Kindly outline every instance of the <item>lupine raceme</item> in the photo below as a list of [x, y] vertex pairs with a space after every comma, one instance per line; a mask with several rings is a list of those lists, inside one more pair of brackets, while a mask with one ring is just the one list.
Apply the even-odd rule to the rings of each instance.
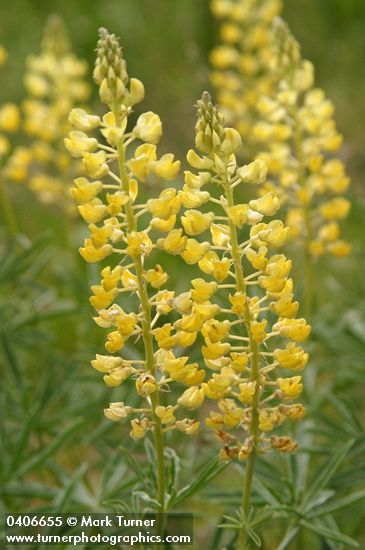
[[[350, 183], [343, 162], [335, 156], [343, 141], [333, 121], [334, 108], [321, 89], [314, 87], [314, 69], [310, 62], [301, 58], [299, 45], [284, 22], [276, 16], [281, 10], [281, 3], [269, 0], [258, 2], [238, 2], [218, 0], [212, 3], [213, 13], [218, 17], [223, 17], [226, 21], [221, 27], [221, 38], [223, 45], [212, 51], [211, 62], [213, 66], [212, 81], [218, 91], [218, 97], [230, 121], [247, 140], [255, 157], [266, 161], [268, 168], [268, 179], [258, 192], [263, 193], [273, 190], [280, 200], [281, 205], [286, 211], [286, 223], [290, 229], [288, 242], [292, 241], [302, 249], [305, 265], [304, 310], [307, 317], [311, 314], [313, 304], [314, 264], [319, 257], [327, 253], [337, 257], [346, 256], [350, 250], [350, 245], [341, 239], [339, 222], [347, 216], [351, 203], [343, 196]], [[239, 61], [250, 55], [251, 33], [256, 36], [255, 26], [246, 32], [246, 23], [252, 19], [262, 23], [261, 13], [268, 14], [264, 35], [267, 40], [257, 41], [255, 60], [265, 59], [267, 64], [249, 77], [242, 69]], [[231, 28], [234, 21], [236, 33]], [[262, 79], [268, 84], [263, 87]]]
[[26, 63], [26, 71], [24, 82], [28, 96], [23, 103], [23, 130], [30, 139], [30, 143], [15, 148], [6, 165], [6, 173], [8, 178], [15, 182], [26, 182], [41, 202], [63, 208], [70, 213], [74, 213], [74, 207], [70, 191], [69, 182], [78, 171], [78, 162], [71, 159], [64, 148], [63, 139], [70, 129], [68, 118], [69, 113], [72, 108], [83, 104], [89, 97], [90, 87], [85, 78], [87, 71], [87, 63], [74, 55], [70, 49], [70, 43], [62, 20], [57, 16], [52, 16], [47, 23], [40, 54], [29, 56]]
[[[185, 184], [180, 196], [186, 209], [181, 218], [183, 229], [174, 229], [159, 243], [165, 250], [180, 255], [190, 265], [197, 264], [203, 275], [191, 281], [191, 289], [173, 302], [182, 317], [174, 323], [175, 330], [183, 330], [202, 341], [201, 351], [207, 374], [198, 386], [188, 389], [179, 400], [192, 408], [200, 407], [204, 399], [213, 400], [218, 405], [210, 413], [205, 422], [223, 444], [219, 457], [226, 462], [235, 459], [247, 462], [242, 504], [243, 512], [249, 512], [252, 478], [257, 455], [270, 450], [286, 453], [294, 452], [298, 445], [280, 429], [279, 434], [272, 434], [273, 430], [281, 427], [286, 420], [299, 420], [305, 415], [304, 407], [296, 401], [303, 389], [301, 373], [307, 363], [308, 355], [301, 346], [310, 333], [310, 327], [303, 318], [297, 318], [298, 303], [293, 296], [293, 281], [289, 278], [292, 262], [276, 250], [285, 243], [289, 230], [280, 220], [263, 221], [265, 217], [273, 216], [279, 208], [279, 201], [272, 191], [245, 204], [235, 202], [235, 191], [245, 185], [263, 185], [266, 175], [266, 165], [261, 159], [238, 167], [235, 155], [241, 147], [241, 138], [236, 129], [225, 127], [221, 113], [212, 105], [209, 94], [205, 92], [198, 104], [198, 121], [196, 127], [196, 150], [190, 150], [186, 158], [194, 171], [185, 171]], [[171, 338], [171, 324], [161, 328], [164, 340]], [[243, 528], [240, 535], [240, 547], [244, 547], [246, 534]]]
[[[97, 312], [95, 322], [104, 329], [109, 329], [105, 345], [106, 353], [97, 355], [91, 365], [102, 374], [106, 386], [117, 387], [128, 379], [133, 380], [136, 393], [144, 403], [142, 407], [135, 408], [127, 403], [113, 401], [105, 411], [106, 417], [114, 421], [130, 418], [131, 429], [130, 434], [134, 440], [140, 440], [152, 432], [157, 462], [157, 498], [161, 512], [165, 506], [164, 433], [173, 429], [191, 436], [199, 431], [199, 421], [183, 411], [196, 409], [205, 397], [199, 386], [206, 373], [195, 364], [188, 364], [188, 357], [175, 355], [174, 347], [186, 348], [194, 342], [195, 337], [189, 327], [181, 326], [171, 335], [171, 325], [160, 326], [160, 319], [176, 308], [183, 311], [191, 305], [186, 296], [176, 296], [174, 291], [162, 289], [169, 276], [153, 259], [155, 249], [159, 247], [179, 255], [186, 246], [187, 238], [174, 228], [182, 199], [174, 187], [165, 187], [156, 198], [149, 199], [145, 205], [138, 202], [139, 188], [151, 177], [161, 182], [173, 180], [179, 172], [180, 164], [171, 153], [158, 156], [156, 147], [162, 134], [162, 124], [158, 115], [150, 111], [140, 115], [134, 126], [128, 128], [129, 118], [135, 105], [144, 99], [144, 85], [137, 79], [128, 77], [125, 61], [117, 38], [101, 28], [94, 75], [99, 88], [100, 99], [110, 109], [102, 118], [78, 108], [71, 111], [69, 118], [73, 128], [64, 142], [71, 155], [82, 160], [85, 176], [76, 178], [72, 193], [82, 217], [88, 225], [90, 233], [79, 253], [88, 262], [106, 261], [99, 284], [92, 286], [91, 304]], [[144, 341], [144, 356], [139, 360], [129, 360], [123, 349], [128, 339], [136, 340], [140, 338]], [[174, 403], [168, 402], [168, 387], [177, 385], [178, 398]]]
[[260, 151], [258, 157], [268, 163], [269, 177], [263, 192], [271, 190], [277, 193], [281, 201], [286, 207], [290, 239], [303, 246], [305, 255], [306, 275], [306, 311], [309, 316], [312, 306], [312, 289], [314, 284], [313, 265], [316, 259], [326, 253], [340, 258], [350, 253], [350, 245], [340, 238], [340, 221], [347, 217], [350, 207], [350, 201], [343, 196], [350, 184], [350, 178], [346, 175], [344, 163], [336, 156], [342, 142], [342, 136], [338, 133], [333, 117], [334, 107], [331, 101], [326, 98], [323, 90], [314, 86], [314, 69], [310, 62], [301, 58], [299, 45], [284, 22], [277, 17], [274, 26], [276, 41], [276, 69], [280, 77], [278, 83], [278, 93], [274, 99], [262, 95], [257, 105], [263, 119], [252, 129]]
[[234, 126], [247, 141], [245, 155], [252, 138], [252, 125], [258, 117], [256, 107], [258, 99], [262, 94], [269, 95], [276, 90], [277, 74], [272, 70], [273, 46], [272, 21], [282, 10], [282, 0], [212, 0], [210, 5], [214, 17], [222, 21], [220, 28], [220, 44], [213, 49], [210, 55], [210, 61], [213, 69], [210, 76], [211, 81], [217, 92], [217, 98], [226, 121]]

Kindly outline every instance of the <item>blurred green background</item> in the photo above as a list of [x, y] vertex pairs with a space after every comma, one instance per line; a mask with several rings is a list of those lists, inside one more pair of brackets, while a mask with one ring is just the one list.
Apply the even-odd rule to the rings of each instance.
[[[102, 350], [103, 333], [93, 323], [88, 299], [90, 281], [94, 280], [98, 268], [86, 266], [76, 253], [82, 239], [77, 225], [72, 226], [71, 246], [65, 242], [65, 220], [60, 212], [41, 205], [23, 186], [21, 193], [12, 192], [22, 231], [32, 238], [50, 228], [51, 232], [38, 237], [32, 244], [23, 236], [17, 251], [11, 241], [1, 245], [0, 279], [1, 361], [11, 382], [8, 394], [1, 396], [3, 406], [11, 411], [5, 433], [18, 436], [4, 453], [8, 486], [3, 495], [12, 510], [33, 507], [56, 510], [68, 510], [72, 507], [101, 511], [102, 502], [129, 494], [134, 479], [129, 470], [120, 446], [120, 430], [102, 418], [102, 409], [109, 401], [122, 399], [128, 392], [128, 386], [111, 390], [102, 385], [99, 375], [87, 366], [91, 357]], [[365, 0], [285, 0], [284, 16], [301, 44], [304, 56], [314, 62], [318, 83], [335, 103], [338, 127], [345, 137], [341, 154], [353, 179], [350, 197], [354, 206], [343, 235], [354, 242], [354, 255], [343, 261], [333, 260], [321, 265], [318, 278], [322, 308], [316, 320], [312, 346], [317, 348], [317, 366], [343, 401], [343, 409], [337, 409], [334, 403], [325, 406], [336, 419], [326, 433], [335, 443], [358, 437], [363, 430], [356, 418], [363, 413], [363, 390], [365, 339], [365, 272], [363, 227], [365, 190], [362, 180], [365, 169], [364, 133], [365, 125], [365, 32]], [[0, 42], [8, 51], [8, 63], [1, 69], [0, 104], [8, 100], [19, 102], [24, 98], [23, 78], [26, 55], [39, 52], [44, 24], [53, 12], [62, 16], [69, 31], [75, 53], [89, 62], [91, 77], [98, 27], [104, 26], [121, 37], [130, 76], [136, 76], [145, 83], [146, 99], [138, 108], [158, 112], [165, 124], [161, 148], [183, 160], [193, 141], [195, 118], [194, 104], [204, 89], [209, 89], [209, 51], [217, 42], [218, 23], [212, 19], [207, 0], [19, 0], [0, 3]], [[336, 490], [357, 487], [365, 481], [365, 472], [359, 466], [362, 447], [330, 486]], [[196, 462], [205, 457], [204, 445], [196, 447], [186, 440], [179, 447], [188, 477]], [[364, 537], [361, 514], [343, 517], [345, 527], [353, 535]], [[205, 515], [221, 512], [219, 491], [213, 485]], [[323, 392], [317, 388], [307, 399], [314, 408], [323, 402]], [[304, 539], [302, 548], [329, 548]], [[227, 502], [236, 503], [238, 496], [231, 492]], [[202, 507], [194, 502], [190, 505], [201, 512]], [[326, 455], [325, 445], [317, 453]]]
[[[17, 101], [23, 97], [22, 76], [26, 54], [38, 51], [45, 21], [52, 12], [62, 15], [69, 30], [75, 52], [93, 65], [97, 28], [104, 26], [121, 37], [130, 72], [145, 83], [147, 93], [143, 108], [151, 108], [160, 114], [165, 123], [164, 143], [181, 156], [191, 144], [194, 119], [193, 105], [203, 90], [208, 87], [208, 53], [217, 40], [217, 24], [212, 20], [208, 0], [81, 0], [75, 2], [71, 0], [14, 0], [10, 5], [4, 1], [0, 5], [0, 40], [9, 50], [9, 60], [6, 68], [2, 73], [3, 84], [0, 90], [0, 101], [12, 98]], [[361, 0], [286, 0], [283, 14], [301, 44], [304, 55], [315, 63], [318, 84], [325, 88], [330, 98], [335, 101], [339, 128], [345, 135], [344, 155], [350, 160], [350, 169], [355, 172], [365, 166], [365, 160], [362, 136], [365, 122], [365, 103], [363, 99], [365, 88], [364, 54], [365, 48], [365, 2]]]

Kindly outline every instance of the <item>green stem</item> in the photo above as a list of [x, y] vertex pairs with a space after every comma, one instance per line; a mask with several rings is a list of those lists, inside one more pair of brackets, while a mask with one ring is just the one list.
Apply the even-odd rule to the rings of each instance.
[[[143, 266], [141, 256], [133, 258], [135, 266], [140, 301], [143, 314], [142, 327], [142, 334], [145, 348], [146, 366], [149, 372], [155, 376], [156, 372], [156, 366], [154, 357], [153, 340], [151, 322], [151, 306], [149, 302], [147, 288], [143, 275]], [[165, 511], [165, 475], [164, 452], [164, 443], [161, 420], [154, 411], [159, 404], [159, 395], [158, 391], [151, 394], [151, 412], [154, 425], [153, 430], [153, 435], [157, 465], [157, 499], [160, 507], [159, 511], [162, 515]], [[129, 180], [125, 166], [125, 149], [124, 145], [121, 141], [118, 147], [118, 159], [122, 190], [129, 196]], [[138, 223], [131, 204], [129, 200], [124, 207], [126, 215], [129, 233], [138, 230]], [[164, 531], [164, 519], [161, 514], [157, 529], [158, 534], [162, 536]]]
[[[255, 384], [255, 391], [252, 403], [252, 413], [250, 426], [250, 430], [252, 441], [252, 450], [247, 460], [247, 464], [242, 497], [242, 508], [245, 514], [249, 512], [254, 471], [257, 454], [257, 447], [259, 431], [259, 358], [257, 342], [253, 341], [251, 330], [251, 317], [248, 300], [246, 299], [245, 313], [244, 318], [249, 337], [249, 345], [251, 356], [251, 379]], [[234, 265], [237, 287], [238, 291], [241, 292], [247, 296], [246, 287], [239, 249], [237, 231], [236, 227], [230, 219], [229, 223], [231, 242], [231, 254]], [[245, 550], [247, 547], [247, 531], [243, 526], [239, 532], [238, 550]], [[225, 194], [228, 207], [234, 206], [234, 198], [233, 191], [228, 182], [225, 185]]]

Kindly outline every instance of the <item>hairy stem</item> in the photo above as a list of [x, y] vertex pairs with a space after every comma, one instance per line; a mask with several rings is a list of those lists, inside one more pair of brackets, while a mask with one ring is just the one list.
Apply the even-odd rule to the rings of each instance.
[[[257, 453], [257, 446], [259, 431], [259, 410], [259, 356], [257, 343], [253, 340], [251, 330], [251, 315], [247, 298], [246, 300], [244, 320], [246, 325], [249, 337], [249, 348], [251, 360], [251, 380], [256, 383], [252, 404], [252, 412], [250, 428], [250, 432], [252, 440], [252, 450], [247, 460], [247, 465], [244, 483], [242, 501], [242, 507], [245, 514], [249, 512], [254, 470]], [[229, 223], [231, 242], [231, 254], [234, 265], [237, 286], [237, 290], [247, 296], [246, 288], [241, 260], [236, 225], [229, 219]], [[247, 546], [247, 533], [245, 528], [241, 528], [239, 535], [238, 550], [244, 550]], [[234, 196], [228, 181], [224, 186], [228, 207], [234, 206]]]
[[[142, 324], [142, 333], [145, 349], [146, 367], [151, 374], [155, 376], [156, 372], [156, 368], [154, 356], [151, 320], [151, 306], [149, 301], [146, 283], [143, 276], [143, 266], [141, 256], [137, 256], [134, 260], [138, 287], [138, 293], [140, 300], [143, 315]], [[155, 410], [159, 403], [159, 393], [157, 391], [151, 394], [151, 412], [154, 425], [153, 434], [157, 465], [157, 500], [160, 506], [159, 513], [165, 512], [165, 476], [164, 453], [164, 441], [162, 427], [160, 418], [156, 415]], [[122, 142], [118, 146], [118, 159], [122, 190], [129, 196], [129, 180], [125, 166], [125, 148]], [[138, 230], [137, 220], [129, 200], [124, 207], [126, 215], [128, 228], [129, 232]], [[161, 520], [158, 524], [158, 534], [162, 535], [164, 530], [164, 521], [160, 515]]]

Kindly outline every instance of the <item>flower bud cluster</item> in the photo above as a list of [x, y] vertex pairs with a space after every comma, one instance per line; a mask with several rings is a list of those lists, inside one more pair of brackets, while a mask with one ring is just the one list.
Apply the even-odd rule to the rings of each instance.
[[273, 190], [287, 206], [287, 223], [290, 228], [290, 237], [297, 242], [303, 241], [308, 252], [313, 258], [327, 253], [340, 257], [348, 255], [351, 246], [340, 238], [340, 223], [347, 215], [350, 208], [350, 201], [343, 196], [350, 184], [350, 178], [346, 175], [344, 163], [336, 156], [342, 142], [342, 137], [338, 132], [333, 118], [334, 107], [331, 101], [326, 98], [323, 90], [314, 86], [314, 69], [310, 62], [301, 58], [299, 46], [285, 23], [277, 18], [274, 26], [276, 37], [276, 60], [273, 66], [279, 77], [276, 99], [263, 95], [259, 100], [257, 106], [261, 119], [254, 127], [252, 132], [260, 153], [258, 157], [267, 163], [269, 175], [264, 191]]
[[78, 163], [70, 159], [63, 147], [63, 139], [69, 130], [68, 114], [72, 108], [86, 101], [90, 93], [90, 88], [85, 79], [88, 67], [86, 62], [77, 58], [70, 50], [70, 44], [62, 20], [57, 16], [52, 16], [47, 23], [40, 54], [29, 56], [26, 63], [26, 71], [24, 82], [28, 95], [22, 105], [23, 117], [23, 129], [30, 139], [29, 145], [16, 147], [6, 166], [6, 175], [14, 182], [26, 182], [41, 202], [61, 206], [71, 213], [74, 209], [68, 183], [78, 171]]
[[211, 75], [211, 81], [217, 92], [218, 103], [222, 106], [222, 111], [227, 122], [234, 125], [247, 142], [251, 140], [251, 130], [253, 122], [257, 119], [256, 104], [262, 94], [271, 96], [271, 91], [276, 89], [277, 75], [272, 71], [271, 66], [273, 55], [273, 35], [271, 26], [274, 18], [282, 11], [282, 0], [211, 0], [211, 9], [214, 17], [222, 21], [220, 28], [220, 44], [213, 49], [210, 55], [210, 61], [213, 68]]
[[[159, 116], [151, 111], [141, 114], [132, 128], [127, 127], [133, 106], [144, 97], [143, 84], [136, 79], [129, 79], [117, 38], [101, 29], [95, 79], [100, 85], [101, 96], [111, 109], [102, 118], [81, 109], [72, 109], [69, 119], [73, 129], [64, 143], [71, 156], [81, 159], [85, 176], [76, 178], [72, 193], [81, 216], [88, 225], [90, 233], [80, 251], [83, 258], [90, 263], [106, 260], [99, 283], [93, 286], [90, 301], [96, 311], [95, 322], [108, 331], [105, 344], [106, 354], [96, 356], [91, 365], [101, 373], [106, 386], [117, 387], [127, 380], [133, 380], [136, 392], [147, 402], [144, 407], [136, 409], [121, 402], [111, 403], [105, 414], [110, 420], [119, 420], [131, 415], [131, 436], [135, 439], [143, 438], [148, 431], [163, 431], [176, 429], [192, 436], [199, 431], [199, 422], [185, 413], [178, 419], [176, 415], [183, 408], [190, 410], [196, 408], [198, 400], [196, 389], [205, 374], [196, 363], [188, 364], [188, 356], [179, 356], [175, 350], [177, 346], [185, 348], [195, 342], [190, 331], [180, 326], [172, 336], [170, 323], [161, 325], [161, 319], [172, 311], [175, 303], [184, 308], [185, 296], [176, 296], [174, 291], [162, 289], [169, 277], [162, 267], [153, 261], [155, 249], [164, 248], [177, 252], [185, 245], [186, 237], [181, 238], [174, 228], [182, 200], [174, 187], [165, 187], [158, 197], [149, 199], [145, 205], [138, 202], [139, 187], [150, 177], [168, 181], [176, 178], [181, 164], [170, 154], [158, 155], [156, 146], [162, 134], [162, 125]], [[121, 355], [128, 340], [136, 341], [143, 338], [145, 354], [141, 360], [129, 360]], [[170, 384], [177, 382], [187, 389], [175, 404], [168, 404], [162, 401]]]
[[[201, 277], [192, 280], [190, 290], [172, 301], [173, 308], [182, 316], [175, 323], [162, 326], [158, 337], [166, 349], [170, 349], [175, 336], [174, 331], [185, 331], [184, 341], [191, 342], [198, 339], [206, 369], [194, 373], [194, 386], [185, 391], [177, 402], [192, 409], [200, 407], [206, 398], [216, 401], [219, 409], [211, 412], [206, 421], [207, 426], [215, 431], [224, 444], [220, 455], [225, 461], [237, 456], [241, 461], [251, 454], [273, 448], [283, 452], [295, 451], [296, 443], [287, 437], [278, 436], [268, 437], [270, 432], [284, 423], [286, 419], [301, 419], [304, 415], [304, 407], [295, 401], [301, 394], [303, 387], [300, 373], [307, 364], [308, 355], [300, 345], [309, 335], [311, 329], [303, 318], [297, 318], [298, 302], [294, 300], [292, 280], [289, 275], [293, 263], [275, 249], [285, 244], [289, 229], [279, 220], [266, 221], [266, 216], [273, 216], [279, 208], [279, 201], [272, 191], [246, 204], [236, 204], [234, 199], [235, 189], [246, 184], [263, 184], [266, 174], [266, 166], [262, 159], [241, 167], [237, 166], [235, 155], [242, 143], [236, 130], [224, 126], [221, 114], [211, 103], [209, 94], [205, 92], [198, 104], [198, 122], [196, 126], [196, 151], [191, 149], [186, 157], [194, 172], [185, 171], [185, 187], [181, 195], [183, 205], [186, 209], [181, 219], [183, 228], [172, 230], [161, 242], [160, 246], [171, 253], [180, 255], [189, 264], [196, 264], [202, 273]], [[184, 194], [191, 191], [196, 201], [191, 209], [191, 199]]]

